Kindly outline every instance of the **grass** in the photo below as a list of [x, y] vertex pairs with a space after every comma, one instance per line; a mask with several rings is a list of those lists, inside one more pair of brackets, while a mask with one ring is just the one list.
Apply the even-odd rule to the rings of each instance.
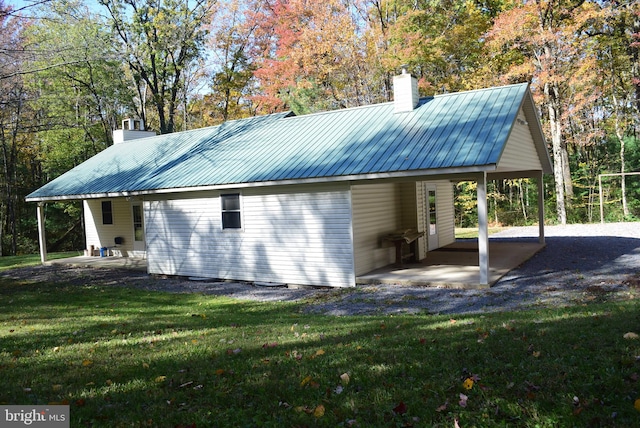
[[[478, 228], [463, 228], [455, 227], [455, 239], [471, 239], [478, 238]], [[508, 229], [508, 227], [499, 227], [489, 227], [488, 230], [489, 235]]]
[[[4, 256], [0, 257], [0, 271], [18, 267], [35, 266], [41, 264], [40, 254], [28, 254], [30, 255], [8, 256]], [[77, 256], [80, 254], [76, 251], [72, 252], [59, 252], [47, 254], [47, 259], [51, 260], [64, 258]]]
[[638, 426], [640, 413], [633, 407], [639, 393], [640, 341], [624, 339], [623, 334], [638, 329], [640, 316], [638, 300], [548, 310], [455, 317], [427, 315], [338, 317], [303, 314], [303, 304], [254, 303], [196, 294], [170, 294], [115, 287], [53, 283], [14, 282], [0, 279], [0, 404], [70, 404], [72, 426], [116, 427], [241, 426], [293, 427], [304, 426], [404, 426], [453, 427], [456, 419], [462, 427], [503, 427]]

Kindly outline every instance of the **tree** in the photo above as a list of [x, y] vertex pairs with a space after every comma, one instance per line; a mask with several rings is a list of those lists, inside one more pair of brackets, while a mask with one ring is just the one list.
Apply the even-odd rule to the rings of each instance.
[[474, 78], [483, 53], [484, 35], [490, 27], [495, 10], [470, 0], [450, 0], [442, 1], [422, 0], [420, 1], [394, 1], [376, 5], [375, 13], [380, 14], [385, 9], [385, 21], [392, 15], [393, 21], [387, 23], [388, 48], [383, 57], [386, 68], [390, 70], [399, 70], [402, 65], [406, 65], [419, 77], [421, 90], [426, 95], [447, 91], [456, 91], [474, 88], [479, 82]]
[[[263, 93], [255, 98], [266, 111], [279, 110], [298, 103], [299, 113], [361, 105], [362, 101], [362, 77], [359, 72], [363, 59], [363, 50], [358, 36], [361, 32], [360, 23], [355, 16], [356, 10], [350, 2], [335, 0], [316, 2], [304, 0], [277, 0], [261, 11], [259, 35], [261, 42], [262, 57], [255, 73]], [[300, 103], [305, 98], [306, 102]]]
[[588, 95], [589, 87], [582, 84], [585, 79], [585, 73], [593, 72], [595, 63], [590, 49], [586, 46], [584, 28], [600, 11], [598, 4], [581, 0], [528, 0], [497, 16], [492, 30], [488, 33], [490, 54], [498, 73], [506, 82], [533, 81], [536, 96], [541, 105], [552, 145], [557, 217], [561, 224], [567, 223], [567, 207], [571, 202], [573, 191], [567, 145], [567, 125], [571, 116], [583, 106], [588, 105], [594, 94]]
[[255, 114], [255, 110], [252, 100], [255, 85], [253, 75], [256, 68], [254, 55], [256, 47], [256, 30], [259, 23], [251, 16], [261, 9], [259, 3], [251, 1], [230, 0], [219, 8], [216, 15], [216, 19], [212, 20], [211, 36], [208, 42], [213, 60], [211, 76], [211, 93], [203, 97], [201, 111], [205, 124], [215, 124], [231, 119], [237, 119]]
[[205, 25], [214, 5], [214, 0], [197, 0], [190, 2], [174, 0], [100, 0], [101, 4], [107, 9], [111, 23], [120, 42], [120, 55], [127, 64], [138, 94], [138, 112], [146, 123], [150, 123], [146, 106], [148, 92], [156, 117], [154, 118], [161, 133], [170, 133], [175, 130], [176, 114], [180, 100], [180, 93], [185, 89], [184, 74], [186, 69], [192, 66], [201, 54], [205, 37]]
[[97, 16], [79, 2], [63, 2], [53, 1], [48, 4], [45, 13], [48, 18], [31, 27], [28, 34], [30, 44], [38, 53], [30, 63], [31, 72], [27, 75], [27, 81], [39, 97], [33, 106], [40, 112], [42, 125], [49, 133], [39, 135], [46, 146], [49, 136], [54, 140], [49, 145], [53, 151], [64, 145], [66, 163], [54, 177], [92, 156], [112, 143], [112, 130], [118, 127], [121, 112], [133, 110], [133, 91], [129, 90], [116, 52], [113, 48], [112, 35]]
[[0, 255], [18, 253], [20, 231], [18, 227], [21, 211], [24, 186], [28, 180], [22, 167], [25, 163], [23, 152], [30, 142], [31, 137], [27, 132], [29, 125], [29, 119], [34, 116], [29, 107], [30, 94], [23, 81], [23, 63], [28, 53], [25, 47], [24, 30], [29, 23], [11, 15], [12, 9], [0, 0], [0, 81], [0, 153], [2, 165], [0, 172], [1, 185], [0, 216]]

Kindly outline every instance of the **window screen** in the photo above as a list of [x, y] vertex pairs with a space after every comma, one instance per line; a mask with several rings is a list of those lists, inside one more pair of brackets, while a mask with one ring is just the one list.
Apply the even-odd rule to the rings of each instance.
[[112, 205], [111, 201], [102, 201], [102, 216], [103, 224], [107, 225], [108, 224], [113, 224], [113, 216]]
[[240, 229], [241, 227], [240, 194], [226, 194], [221, 196], [222, 212], [222, 229]]

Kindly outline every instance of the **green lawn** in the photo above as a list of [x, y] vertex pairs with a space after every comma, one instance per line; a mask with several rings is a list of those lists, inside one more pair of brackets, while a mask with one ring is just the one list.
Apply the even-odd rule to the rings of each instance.
[[640, 333], [638, 300], [552, 310], [456, 317], [424, 315], [335, 317], [303, 314], [303, 305], [252, 303], [201, 295], [169, 294], [121, 288], [81, 285], [20, 283], [0, 279], [0, 404], [70, 404], [73, 427], [271, 426], [276, 427], [321, 426], [367, 427], [376, 426], [454, 427], [456, 418], [461, 427], [530, 427], [639, 426], [640, 414], [633, 406], [639, 396], [640, 341], [622, 337], [631, 330]]
[[[18, 267], [33, 266], [41, 264], [41, 259], [39, 254], [29, 254], [31, 255], [9, 256], [4, 256], [0, 257], [0, 272], [4, 270]], [[60, 252], [47, 254], [47, 259], [50, 260], [77, 256], [82, 255], [76, 251], [74, 252]]]
[[[461, 228], [455, 227], [455, 239], [469, 239], [478, 238], [478, 228]], [[488, 230], [489, 235], [508, 229], [508, 227], [489, 227]]]

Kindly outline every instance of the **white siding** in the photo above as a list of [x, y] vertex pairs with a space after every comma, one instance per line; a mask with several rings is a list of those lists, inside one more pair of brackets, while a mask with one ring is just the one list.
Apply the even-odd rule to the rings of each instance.
[[[118, 246], [118, 250], [125, 256], [131, 256], [133, 248], [133, 225], [131, 207], [130, 202], [123, 198], [116, 198], [114, 199], [98, 199], [84, 200], [83, 205], [85, 220], [86, 249], [90, 249], [92, 245], [97, 249], [104, 247], [113, 247], [115, 243], [115, 237], [120, 237], [124, 238], [124, 245]], [[110, 200], [112, 202], [113, 224], [107, 225], [102, 224], [102, 201]]]
[[505, 148], [497, 167], [497, 171], [520, 171], [541, 170], [542, 168], [529, 128], [524, 113], [521, 109]]
[[208, 277], [252, 281], [279, 282], [291, 284], [320, 285], [343, 287], [355, 285], [352, 250], [351, 211], [348, 185], [337, 184], [332, 186], [300, 186], [259, 188], [224, 192], [241, 194], [242, 230], [222, 230], [219, 192], [198, 193], [190, 199], [158, 200], [145, 204], [148, 267], [150, 273]]
[[448, 181], [438, 181], [436, 190], [437, 194], [437, 218], [439, 247], [442, 247], [455, 242], [455, 223], [454, 200], [454, 193], [453, 184]]
[[361, 275], [377, 268], [385, 266], [395, 261], [395, 247], [390, 243], [381, 241], [383, 236], [402, 227], [402, 218], [400, 206], [401, 198], [398, 184], [387, 183], [379, 184], [355, 185], [351, 187], [353, 216], [353, 234], [354, 238], [356, 275]]

